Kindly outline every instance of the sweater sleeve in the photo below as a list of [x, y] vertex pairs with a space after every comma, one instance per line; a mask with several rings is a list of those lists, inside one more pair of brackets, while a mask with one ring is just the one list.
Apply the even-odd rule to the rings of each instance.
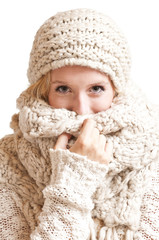
[[39, 218], [40, 223], [31, 236], [31, 240], [57, 239], [74, 240], [81, 239], [83, 240], [90, 239], [90, 233], [91, 235], [90, 227], [92, 219], [91, 218], [91, 211], [93, 208], [92, 196], [98, 186], [102, 181], [104, 177], [107, 172], [107, 167], [108, 166], [91, 161], [85, 157], [71, 152], [67, 150], [50, 150], [51, 159], [52, 163], [52, 174], [50, 184], [43, 190], [45, 200], [42, 212]]

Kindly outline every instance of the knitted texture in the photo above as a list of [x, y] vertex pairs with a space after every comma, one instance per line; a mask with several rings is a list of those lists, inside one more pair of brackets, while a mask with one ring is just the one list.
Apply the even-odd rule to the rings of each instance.
[[50, 18], [41, 26], [36, 35], [34, 41], [30, 56], [30, 59], [28, 71], [28, 77], [31, 84], [36, 82], [42, 75], [44, 75], [51, 70], [59, 68], [68, 65], [77, 65], [86, 66], [97, 69], [109, 75], [114, 83], [117, 92], [123, 92], [129, 79], [130, 65], [130, 59], [127, 41], [118, 27], [111, 18], [101, 13], [88, 9], [77, 9], [64, 12], [61, 12]]
[[[0, 143], [0, 239], [5, 240], [29, 239], [36, 240], [66, 239], [73, 240], [144, 240], [149, 239], [158, 240], [159, 211], [158, 200], [159, 172], [156, 166], [159, 165], [159, 126], [158, 121], [159, 111], [147, 102], [140, 90], [129, 81], [130, 65], [130, 57], [127, 42], [120, 30], [108, 16], [90, 9], [78, 9], [57, 14], [46, 21], [40, 28], [36, 34], [31, 53], [28, 71], [28, 77], [31, 84], [35, 83], [42, 76], [51, 70], [68, 65], [76, 65], [87, 66], [102, 71], [110, 76], [118, 94], [114, 99], [110, 109], [100, 113], [81, 116], [65, 109], [54, 109], [45, 102], [31, 97], [27, 92], [23, 92], [17, 100], [17, 106], [20, 111], [12, 117], [11, 126], [14, 130], [14, 134], [3, 138]], [[77, 139], [83, 122], [87, 118], [92, 118], [96, 123], [96, 127], [101, 134], [105, 135], [106, 140], [113, 142], [113, 157], [111, 162], [107, 165], [92, 161], [86, 157], [70, 152], [69, 149]], [[69, 142], [67, 150], [52, 150], [58, 137], [63, 131], [73, 136]]]
[[[126, 230], [126, 239], [132, 239], [139, 227], [141, 214], [140, 209], [143, 195], [148, 186], [149, 179], [151, 172], [151, 166], [158, 159], [159, 139], [159, 127], [157, 118], [155, 119], [156, 112], [150, 105], [146, 104], [145, 100], [141, 93], [137, 88], [132, 86], [128, 94], [115, 98], [111, 107], [106, 112], [102, 112], [90, 115], [80, 116], [73, 112], [63, 109], [53, 109], [44, 102], [40, 100], [32, 99], [24, 93], [20, 97], [17, 102], [20, 109], [19, 120], [19, 126], [25, 138], [34, 145], [45, 143], [49, 148], [51, 140], [52, 147], [56, 141], [58, 137], [63, 131], [72, 134], [75, 138], [68, 144], [71, 146], [78, 135], [82, 123], [85, 118], [93, 118], [96, 122], [96, 126], [101, 133], [105, 135], [107, 140], [113, 141], [113, 159], [108, 168], [108, 172], [101, 186], [97, 190], [94, 194], [93, 203], [94, 201], [94, 208], [92, 211], [92, 217], [101, 219], [106, 227], [103, 227], [104, 235], [108, 240], [111, 233], [114, 237], [119, 235], [120, 230], [119, 226], [125, 226]], [[30, 174], [36, 181], [37, 185], [40, 186], [42, 182], [49, 183], [49, 164], [46, 173], [42, 163], [40, 170], [38, 163], [33, 162], [32, 158], [28, 158], [26, 154], [24, 156], [24, 148], [20, 153], [23, 164]], [[45, 180], [44, 178], [45, 171]]]

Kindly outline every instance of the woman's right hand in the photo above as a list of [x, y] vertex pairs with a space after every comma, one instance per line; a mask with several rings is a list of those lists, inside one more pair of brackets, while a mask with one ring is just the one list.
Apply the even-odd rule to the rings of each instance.
[[[108, 164], [111, 161], [112, 155], [113, 150], [112, 145], [109, 141], [107, 144], [105, 136], [101, 134], [99, 134], [99, 130], [95, 127], [95, 121], [91, 119], [86, 119], [84, 122], [80, 131], [80, 134], [77, 139], [73, 145], [68, 151], [73, 152], [79, 154], [83, 156], [87, 156], [87, 158], [93, 161], [96, 161], [104, 164]], [[54, 149], [66, 149], [66, 147], [71, 136], [70, 134], [64, 133], [59, 136], [59, 137], [54, 147]]]

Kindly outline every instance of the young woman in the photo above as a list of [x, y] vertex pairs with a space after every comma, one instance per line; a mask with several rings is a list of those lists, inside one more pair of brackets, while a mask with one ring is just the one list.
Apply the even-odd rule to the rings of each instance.
[[158, 172], [159, 150], [159, 126], [158, 121], [159, 111], [147, 101], [140, 89], [130, 80], [130, 57], [127, 43], [125, 38], [117, 26], [109, 17], [90, 9], [77, 9], [59, 13], [47, 20], [40, 28], [36, 34], [31, 53], [28, 71], [28, 78], [31, 86], [20, 95], [16, 102], [20, 112], [14, 115], [11, 123], [14, 133], [1, 139], [0, 145], [1, 178], [0, 191], [0, 205], [1, 239], [25, 239], [30, 240], [48, 239], [110, 240], [138, 240], [149, 239], [157, 240], [159, 236], [158, 226], [159, 222], [158, 190], [159, 178]]

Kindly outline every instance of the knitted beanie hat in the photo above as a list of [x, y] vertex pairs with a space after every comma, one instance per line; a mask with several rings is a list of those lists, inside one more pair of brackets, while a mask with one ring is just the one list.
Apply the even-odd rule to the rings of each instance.
[[31, 52], [28, 71], [28, 78], [30, 83], [33, 84], [49, 71], [68, 65], [74, 65], [87, 66], [101, 71], [108, 74], [113, 82], [117, 92], [120, 93], [124, 92], [126, 85], [129, 80], [130, 66], [130, 59], [128, 46], [125, 38], [118, 27], [111, 18], [94, 10], [86, 9], [76, 9], [58, 13], [54, 16], [48, 19], [38, 30], [34, 40]]

